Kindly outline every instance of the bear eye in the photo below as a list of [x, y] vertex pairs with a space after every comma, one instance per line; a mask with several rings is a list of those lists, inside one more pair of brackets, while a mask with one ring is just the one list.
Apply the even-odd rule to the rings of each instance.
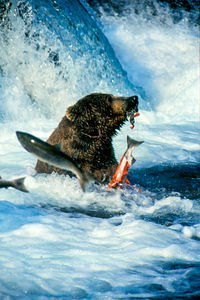
[[112, 104], [113, 100], [112, 96], [110, 96], [107, 98], [107, 102], [110, 104]]

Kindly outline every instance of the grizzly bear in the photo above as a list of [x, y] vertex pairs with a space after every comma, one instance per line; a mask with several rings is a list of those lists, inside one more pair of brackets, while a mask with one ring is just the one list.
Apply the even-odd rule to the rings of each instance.
[[[67, 109], [66, 114], [62, 119], [58, 126], [53, 132], [48, 139], [47, 142], [52, 145], [56, 145], [75, 162], [81, 169], [89, 174], [99, 182], [108, 182], [113, 175], [118, 165], [115, 155], [112, 143], [112, 138], [126, 121], [128, 112], [129, 113], [138, 111], [138, 96], [126, 97], [117, 97], [109, 94], [93, 93], [82, 98], [78, 102]], [[36, 171], [39, 173], [51, 173], [54, 171], [60, 174], [70, 174], [68, 172], [47, 164], [38, 160], [36, 166]]]

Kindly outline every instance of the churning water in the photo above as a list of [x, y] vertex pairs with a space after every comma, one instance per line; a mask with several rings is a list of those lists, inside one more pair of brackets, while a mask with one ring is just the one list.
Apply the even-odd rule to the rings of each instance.
[[[153, 1], [158, 13], [155, 17], [148, 13], [137, 12], [130, 5], [120, 14], [111, 10], [101, 11], [99, 20], [86, 2], [74, 0], [56, 1], [29, 0], [25, 1], [4, 1], [1, 14], [0, 51], [0, 175], [7, 179], [26, 176], [25, 184], [31, 193], [27, 194], [12, 189], [0, 191], [0, 299], [152, 299], [197, 298], [200, 293], [200, 253], [199, 140], [198, 47], [199, 39], [196, 25], [183, 9], [180, 19], [175, 22], [168, 6], [164, 7]], [[65, 113], [66, 108], [81, 97], [92, 92], [100, 92], [126, 96], [136, 94], [140, 96], [140, 115], [132, 132], [128, 122], [113, 140], [118, 160], [126, 149], [126, 134], [146, 142], [133, 152], [137, 161], [130, 171], [130, 181], [143, 189], [141, 193], [131, 189], [111, 191], [104, 186], [91, 186], [86, 193], [82, 193], [77, 179], [54, 174], [34, 176], [35, 159], [20, 146], [15, 135], [16, 130], [26, 131], [43, 139], [47, 138]]]

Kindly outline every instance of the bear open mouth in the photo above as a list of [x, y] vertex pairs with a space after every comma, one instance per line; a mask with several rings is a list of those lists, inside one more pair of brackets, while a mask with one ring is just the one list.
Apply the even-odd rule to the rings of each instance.
[[135, 110], [130, 110], [132, 111], [127, 112], [127, 116], [129, 119], [131, 126], [132, 124], [131, 129], [135, 128], [134, 127], [135, 123], [135, 117], [139, 116], [141, 114], [139, 112]]

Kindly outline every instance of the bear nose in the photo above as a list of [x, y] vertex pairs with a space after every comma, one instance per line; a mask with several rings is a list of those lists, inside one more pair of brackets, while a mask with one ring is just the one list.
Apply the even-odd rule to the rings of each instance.
[[134, 95], [134, 96], [129, 97], [130, 101], [136, 103], [134, 104], [138, 104], [138, 96]]
[[128, 98], [128, 110], [135, 110], [133, 111], [138, 112], [138, 96], [135, 95]]

